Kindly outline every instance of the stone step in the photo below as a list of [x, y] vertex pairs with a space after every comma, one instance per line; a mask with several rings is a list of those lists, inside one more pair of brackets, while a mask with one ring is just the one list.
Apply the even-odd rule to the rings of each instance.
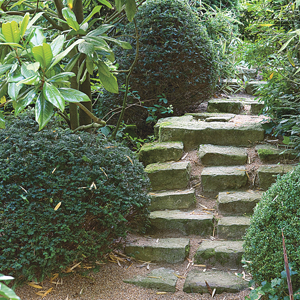
[[246, 214], [249, 215], [253, 213], [253, 210], [257, 203], [261, 200], [262, 192], [249, 191], [247, 192], [240, 192], [233, 191], [229, 192], [221, 192], [219, 193], [217, 202], [219, 214], [224, 215], [229, 215], [233, 216], [238, 215], [242, 215]]
[[153, 143], [148, 143], [143, 145], [139, 152], [139, 159], [146, 167], [149, 163], [150, 164], [161, 162], [172, 161], [179, 161], [183, 154], [183, 143], [181, 142], [165, 142], [161, 143], [155, 142]]
[[259, 167], [257, 171], [259, 182], [259, 187], [264, 190], [267, 190], [275, 181], [276, 183], [277, 175], [281, 174], [281, 175], [289, 172], [292, 171], [295, 166], [296, 165], [289, 165], [283, 164], [281, 165], [264, 165]]
[[161, 210], [186, 210], [195, 207], [196, 201], [195, 194], [195, 190], [193, 189], [189, 189], [187, 190], [168, 191], [162, 192], [150, 193], [151, 198], [151, 202], [149, 208], [150, 211]]
[[208, 103], [207, 112], [216, 113], [220, 112], [225, 113], [229, 113], [238, 114], [242, 111], [243, 107], [243, 103], [241, 101], [229, 99], [211, 99], [213, 100], [209, 100]]
[[211, 236], [213, 233], [214, 219], [212, 214], [205, 214], [199, 211], [185, 212], [177, 210], [173, 210], [171, 211], [155, 211], [150, 213], [150, 224], [149, 232], [154, 234], [157, 233], [165, 232], [177, 234], [178, 233], [185, 235], [193, 234], [203, 236]]
[[219, 220], [217, 226], [217, 234], [219, 239], [236, 240], [241, 240], [250, 224], [250, 217], [238, 216], [231, 216], [229, 217], [224, 217]]
[[194, 259], [194, 263], [199, 264], [213, 266], [219, 264], [225, 267], [231, 268], [233, 269], [242, 267], [242, 256], [244, 252], [243, 247], [243, 241], [218, 241], [204, 240], [201, 244], [196, 253]]
[[293, 160], [297, 157], [298, 153], [297, 151], [291, 149], [277, 148], [276, 146], [268, 144], [262, 144], [256, 146], [255, 149], [257, 152], [259, 157], [262, 161], [267, 162], [274, 161]]
[[180, 162], [174, 162], [158, 163], [147, 165], [144, 171], [148, 174], [151, 184], [152, 190], [168, 190], [183, 189], [187, 188], [189, 181], [191, 168], [190, 163], [186, 161]]
[[181, 117], [172, 117], [159, 120], [155, 127], [155, 130], [159, 138], [159, 142], [174, 141], [183, 141], [185, 151], [196, 149], [199, 145], [204, 144], [226, 145], [231, 146], [246, 146], [253, 142], [264, 140], [264, 130], [258, 118], [254, 118], [244, 123], [232, 120], [229, 122], [207, 122], [198, 120], [191, 115], [186, 115]]
[[225, 146], [220, 146], [207, 144], [205, 145], [200, 145], [198, 153], [198, 157], [200, 158], [203, 165], [218, 166], [233, 166], [246, 164], [247, 160], [247, 153], [244, 148]]
[[246, 85], [246, 86], [245, 90], [247, 94], [252, 95], [254, 95], [258, 89], [261, 85], [265, 85], [268, 83], [265, 81], [249, 81]]
[[190, 241], [186, 238], [167, 238], [163, 239], [147, 239], [134, 242], [129, 244], [125, 246], [125, 254], [133, 257], [138, 260], [155, 262], [176, 263], [183, 262], [189, 254]]
[[201, 293], [201, 294], [209, 292], [207, 287], [206, 282], [212, 290], [216, 289], [216, 294], [220, 294], [225, 292], [230, 293], [237, 293], [244, 290], [248, 287], [248, 283], [240, 277], [237, 277], [235, 274], [223, 271], [208, 271], [204, 272], [201, 270], [194, 269], [189, 272], [183, 287], [183, 291], [187, 293]]
[[238, 166], [222, 167], [208, 167], [204, 168], [201, 174], [201, 179], [202, 187], [204, 192], [217, 192], [227, 190], [235, 190], [240, 188], [246, 185], [248, 178], [246, 172], [245, 166]]
[[187, 113], [184, 115], [189, 115], [193, 117], [194, 119], [202, 121], [211, 122], [227, 122], [234, 118], [235, 116], [235, 114], [223, 113], [210, 113], [205, 112], [201, 113]]

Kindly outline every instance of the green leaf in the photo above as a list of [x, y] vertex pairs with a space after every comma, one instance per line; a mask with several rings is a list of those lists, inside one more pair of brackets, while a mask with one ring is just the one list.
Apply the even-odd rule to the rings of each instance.
[[1, 65], [0, 68], [0, 75], [2, 75], [9, 70], [10, 70], [13, 65], [14, 64], [9, 64], [7, 65]]
[[10, 10], [12, 10], [12, 8], [13, 8], [20, 5], [25, 1], [27, 0], [20, 0], [15, 3], [15, 4], [10, 7]]
[[109, 77], [106, 76], [100, 72], [99, 71], [99, 76], [100, 80], [103, 85], [104, 88], [108, 91], [112, 93], [118, 93], [118, 85], [116, 77], [111, 74], [110, 75]]
[[81, 77], [84, 72], [85, 63], [85, 59], [81, 62], [81, 66], [80, 64], [77, 74], [77, 78], [76, 79], [78, 84], [79, 82]]
[[15, 43], [0, 43], [0, 45], [8, 45], [14, 48], [16, 47], [23, 48], [25, 48], [23, 46]]
[[115, 0], [115, 5], [118, 12], [120, 12], [121, 11], [125, 1], [123, 0]]
[[95, 14], [99, 12], [102, 7], [103, 6], [97, 6], [95, 7], [94, 7], [92, 11], [84, 20], [81, 24], [82, 25], [88, 22]]
[[64, 58], [68, 55], [68, 54], [75, 46], [80, 44], [84, 42], [84, 40], [82, 39], [80, 39], [78, 40], [72, 44], [66, 49], [64, 51], [59, 53], [53, 60], [49, 68], [50, 69], [56, 65], [58, 63]]
[[40, 12], [34, 16], [29, 23], [27, 27], [27, 29], [31, 28], [34, 23], [44, 14], [44, 12]]
[[4, 296], [7, 298], [5, 299], [16, 300], [21, 300], [15, 293], [12, 289], [8, 288], [7, 286], [2, 283], [0, 283], [0, 295]]
[[9, 95], [11, 99], [16, 100], [19, 94], [19, 93], [23, 86], [22, 84], [18, 84], [14, 82], [12, 82], [8, 84], [8, 95]]
[[108, 77], [111, 75], [109, 67], [103, 62], [101, 60], [98, 64], [98, 72], [100, 72], [104, 75]]
[[40, 82], [40, 78], [39, 74], [35, 74], [37, 75], [34, 75], [30, 77], [24, 79], [17, 83], [17, 85], [25, 84], [28, 85], [36, 85]]
[[81, 43], [78, 47], [78, 51], [81, 53], [83, 53], [87, 55], [91, 55], [93, 54], [95, 49], [94, 50], [94, 45], [92, 43], [85, 42]]
[[124, 49], [132, 49], [132, 45], [131, 47], [130, 43], [123, 41], [118, 40], [110, 37], [105, 36], [101, 36], [103, 37], [103, 39], [107, 40], [116, 44]]
[[31, 104], [34, 99], [37, 95], [36, 89], [31, 89], [25, 96], [24, 98], [17, 101], [16, 103], [15, 112], [15, 116], [16, 116], [21, 112], [30, 104]]
[[53, 56], [51, 49], [51, 47], [49, 44], [43, 43], [43, 45], [41, 46], [36, 46], [32, 48], [32, 52], [34, 56], [34, 57], [41, 65], [45, 70], [50, 64], [52, 60]]
[[132, 21], [135, 15], [136, 11], [136, 5], [135, 0], [126, 0], [125, 7], [125, 9], [126, 15], [130, 23]]
[[50, 45], [51, 47], [52, 53], [54, 57], [60, 53], [62, 49], [64, 44], [65, 38], [63, 35], [60, 35], [58, 36], [52, 41]]
[[290, 144], [290, 137], [288, 136], [283, 136], [283, 138], [284, 138], [282, 142], [284, 142], [282, 143], [286, 145]]
[[103, 38], [99, 37], [85, 37], [86, 41], [92, 44], [96, 50], [102, 50], [109, 53], [112, 52], [111, 48], [109, 46]]
[[97, 1], [105, 5], [109, 8], [111, 9], [112, 7], [111, 3], [107, 2], [109, 1], [103, 0], [99, 0]]
[[36, 46], [43, 45], [41, 44], [46, 43], [46, 37], [45, 37], [43, 32], [42, 29], [38, 28], [37, 27], [34, 31], [32, 36], [29, 42], [30, 47], [32, 48]]
[[62, 111], [64, 111], [65, 105], [65, 101], [63, 97], [57, 88], [53, 85], [47, 82], [45, 82], [43, 86], [43, 90], [44, 98]]
[[90, 75], [92, 75], [94, 70], [94, 64], [91, 58], [89, 57], [91, 56], [87, 56], [86, 61], [86, 67]]
[[65, 68], [65, 71], [70, 72], [68, 71], [72, 71], [72, 70], [76, 64], [81, 54], [79, 53], [78, 53], [72, 57], [69, 61]]
[[0, 112], [0, 129], [5, 129], [5, 120], [3, 115], [1, 111]]
[[20, 34], [20, 30], [16, 21], [11, 21], [13, 22], [5, 23], [2, 26], [2, 34], [4, 35], [6, 42], [10, 43], [14, 43], [18, 44], [20, 40], [21, 36]]
[[26, 13], [20, 25], [20, 36], [23, 37], [26, 31], [28, 23], [29, 23], [29, 13]]
[[[32, 69], [34, 68], [30, 68], [28, 69], [29, 64], [27, 64], [23, 63], [21, 67], [21, 73], [23, 77], [27, 78], [37, 75], [37, 72]], [[31, 65], [33, 64], [30, 64], [30, 67], [32, 67]]]
[[77, 21], [75, 14], [70, 9], [70, 8], [65, 7], [62, 11], [63, 16], [67, 22], [70, 28], [75, 29], [73, 30], [77, 31], [81, 28], [80, 27]]
[[76, 75], [72, 72], [62, 72], [64, 73], [57, 74], [47, 80], [49, 82], [58, 82], [62, 81], [67, 80], [71, 77], [73, 77]]
[[53, 107], [52, 103], [51, 103], [45, 99], [43, 93], [40, 93], [35, 105], [35, 118], [39, 125], [39, 130], [40, 130], [45, 127], [45, 126], [49, 121], [53, 113]]
[[104, 24], [100, 26], [96, 29], [91, 31], [86, 35], [89, 36], [97, 36], [101, 35], [106, 32], [110, 29], [114, 27], [113, 25], [105, 24]]
[[60, 88], [58, 89], [63, 97], [64, 97], [65, 101], [72, 102], [72, 103], [85, 102], [91, 101], [89, 97], [85, 94], [84, 93], [74, 89], [68, 88]]

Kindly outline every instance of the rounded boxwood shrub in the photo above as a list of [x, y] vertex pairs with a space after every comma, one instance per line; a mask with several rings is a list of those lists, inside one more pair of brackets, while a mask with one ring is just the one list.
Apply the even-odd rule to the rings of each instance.
[[[145, 101], [144, 106], [151, 107], [155, 104], [159, 104], [157, 96], [164, 94], [169, 104], [173, 105], [174, 114], [180, 115], [211, 96], [216, 86], [218, 66], [215, 57], [215, 51], [207, 34], [205, 27], [200, 24], [196, 14], [185, 0], [147, 0], [140, 8], [135, 18], [140, 35], [139, 42], [140, 43], [138, 61], [133, 70], [130, 80], [131, 91], [137, 91], [141, 101]], [[126, 110], [125, 122], [144, 125], [148, 112], [143, 106], [133, 106]], [[135, 56], [135, 39], [128, 40], [132, 45], [134, 50], [128, 51], [116, 50], [116, 56], [121, 69], [127, 69], [133, 61]], [[105, 92], [99, 104], [104, 114], [110, 111], [113, 106], [122, 102], [123, 92], [117, 97]], [[126, 25], [124, 29], [124, 35], [136, 35], [133, 22]], [[125, 79], [120, 75], [119, 83]], [[132, 102], [139, 102], [131, 97]]]
[[134, 153], [119, 144], [107, 142], [99, 135], [84, 133], [74, 134], [69, 130], [48, 128], [38, 132], [38, 126], [30, 116], [26, 115], [19, 120], [15, 120], [4, 130], [0, 130], [0, 252], [0, 271], [8, 272], [24, 279], [41, 278], [53, 271], [62, 271], [73, 263], [83, 261], [94, 262], [110, 250], [118, 237], [124, 237], [128, 230], [143, 227], [147, 219], [149, 199], [147, 193], [149, 182], [142, 165], [137, 159]]
[[[297, 166], [294, 170], [278, 178], [276, 182], [263, 195], [262, 199], [257, 205], [251, 220], [250, 226], [245, 237], [244, 249], [245, 251], [244, 258], [247, 262], [247, 269], [252, 275], [256, 282], [270, 281], [275, 278], [279, 277], [284, 268], [284, 261], [282, 241], [282, 229], [284, 233], [287, 252], [289, 262], [295, 270], [300, 271], [300, 175], [300, 166]], [[298, 276], [298, 280], [294, 283], [296, 288], [300, 288], [300, 280]]]

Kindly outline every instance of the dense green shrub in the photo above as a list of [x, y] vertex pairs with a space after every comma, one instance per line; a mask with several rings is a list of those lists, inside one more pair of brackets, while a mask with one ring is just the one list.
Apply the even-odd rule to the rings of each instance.
[[[185, 113], [192, 107], [211, 96], [215, 88], [218, 71], [218, 65], [215, 60], [216, 55], [206, 31], [200, 24], [196, 15], [185, 0], [149, 0], [140, 7], [136, 17], [137, 27], [140, 33], [140, 49], [138, 62], [133, 71], [130, 82], [131, 91], [138, 91], [140, 101], [145, 101], [143, 105], [149, 107], [158, 104], [158, 95], [164, 94], [169, 106], [173, 104], [174, 114], [179, 115]], [[133, 106], [126, 110], [125, 121], [143, 126], [148, 115], [148, 110], [140, 106]], [[105, 92], [100, 103], [104, 114], [110, 110], [113, 105], [120, 104], [123, 97], [122, 92], [118, 98]], [[117, 52], [118, 61], [122, 70], [127, 69], [134, 59], [135, 51], [127, 52], [120, 50]], [[134, 35], [134, 23], [127, 24], [124, 30], [126, 35]], [[129, 39], [130, 44], [135, 48], [135, 39]], [[136, 98], [131, 97], [132, 101], [139, 103]]]
[[237, 0], [197, 0], [188, 0], [189, 4], [193, 7], [202, 7], [205, 5], [213, 8], [232, 9], [237, 8], [237, 7], [239, 3]]
[[[261, 201], [257, 205], [251, 220], [250, 226], [245, 236], [244, 251], [245, 249], [244, 259], [248, 262], [247, 269], [252, 275], [256, 282], [270, 281], [275, 278], [280, 276], [282, 270], [284, 270], [284, 262], [282, 240], [282, 229], [285, 236], [285, 241], [289, 263], [293, 266], [294, 270], [300, 270], [300, 246], [299, 248], [300, 235], [300, 166], [297, 166], [294, 170], [280, 177], [276, 181], [263, 196]], [[300, 286], [300, 280], [298, 276], [293, 283], [296, 291]]]
[[[102, 255], [110, 251], [115, 239], [125, 236], [128, 230], [144, 226], [148, 214], [147, 207], [149, 200], [146, 191], [149, 181], [135, 155], [128, 149], [116, 143], [110, 143], [99, 136], [87, 133], [73, 134], [68, 130], [48, 128], [38, 132], [37, 124], [31, 117], [26, 115], [15, 121], [4, 130], [0, 130], [0, 225], [0, 270], [30, 279], [34, 276], [41, 277], [53, 271], [61, 271], [71, 264], [85, 260], [91, 262], [97, 260]], [[60, 202], [61, 206], [55, 210]]]

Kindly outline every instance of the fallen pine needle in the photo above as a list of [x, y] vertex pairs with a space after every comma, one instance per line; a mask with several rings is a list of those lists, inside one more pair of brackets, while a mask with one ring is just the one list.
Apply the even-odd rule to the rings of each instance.
[[207, 268], [206, 267], [206, 265], [196, 264], [194, 264], [194, 266], [199, 267]]
[[157, 295], [167, 294], [167, 292], [156, 292]]
[[39, 289], [42, 289], [43, 287], [32, 282], [30, 282], [26, 284], [30, 285], [29, 286]]
[[178, 278], [186, 279], [185, 278], [187, 277], [179, 275], [178, 275], [174, 273], [174, 275]]

